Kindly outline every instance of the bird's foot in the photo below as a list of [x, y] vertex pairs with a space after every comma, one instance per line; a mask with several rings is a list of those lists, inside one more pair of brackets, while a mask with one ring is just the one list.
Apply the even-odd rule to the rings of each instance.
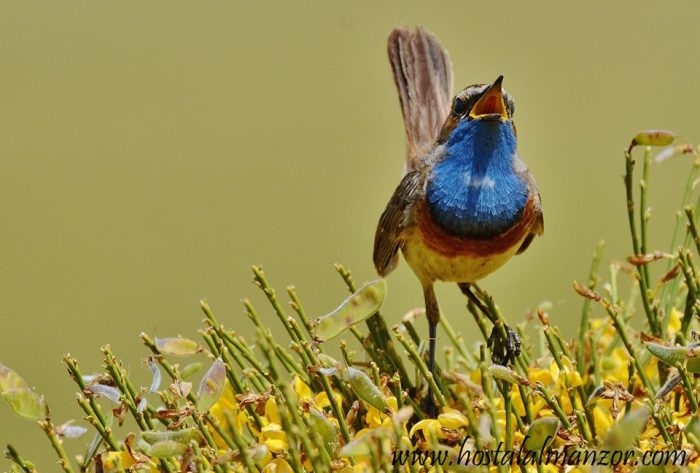
[[425, 413], [429, 418], [436, 419], [438, 415], [438, 408], [435, 402], [434, 393], [433, 395], [432, 389], [429, 389], [428, 394], [424, 402], [423, 407]]
[[514, 360], [521, 352], [521, 339], [517, 332], [506, 325], [503, 326], [506, 333], [506, 339], [504, 340], [498, 326], [494, 325], [493, 329], [488, 340], [487, 346], [492, 349], [492, 361], [497, 364], [505, 365]]

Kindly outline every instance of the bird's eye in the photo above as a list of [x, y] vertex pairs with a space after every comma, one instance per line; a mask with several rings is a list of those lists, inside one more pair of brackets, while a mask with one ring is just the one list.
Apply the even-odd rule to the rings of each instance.
[[455, 98], [453, 106], [453, 113], [456, 115], [462, 115], [466, 110], [466, 103], [460, 98]]

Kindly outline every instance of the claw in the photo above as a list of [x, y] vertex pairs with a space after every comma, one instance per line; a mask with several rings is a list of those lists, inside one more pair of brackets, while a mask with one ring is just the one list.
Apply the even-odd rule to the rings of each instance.
[[514, 330], [507, 326], [504, 326], [507, 336], [506, 340], [502, 339], [496, 325], [494, 327], [487, 342], [487, 346], [492, 349], [492, 361], [497, 364], [506, 365], [515, 359], [521, 352], [521, 340], [519, 335]]

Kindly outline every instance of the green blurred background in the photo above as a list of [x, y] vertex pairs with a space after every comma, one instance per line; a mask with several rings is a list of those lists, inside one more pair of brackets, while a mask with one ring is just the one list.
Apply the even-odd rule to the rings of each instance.
[[[608, 240], [605, 262], [629, 254], [622, 183], [622, 150], [637, 129], [663, 127], [690, 139], [700, 137], [696, 119], [700, 90], [697, 86], [700, 6], [697, 2], [545, 2], [533, 3], [325, 2], [0, 2], [0, 245], [2, 249], [0, 360], [18, 371], [48, 399], [57, 421], [82, 418], [60, 356], [71, 351], [87, 373], [99, 369], [99, 346], [109, 342], [135, 371], [143, 371], [139, 332], [193, 336], [202, 319], [197, 302], [206, 296], [223, 321], [242, 333], [251, 333], [239, 299], [251, 295], [271, 325], [276, 322], [250, 282], [250, 264], [261, 264], [278, 290], [295, 283], [309, 313], [317, 315], [330, 310], [347, 295], [332, 263], [343, 262], [361, 282], [375, 277], [370, 255], [376, 222], [401, 175], [404, 139], [398, 103], [385, 54], [385, 38], [394, 24], [423, 25], [438, 35], [452, 56], [457, 88], [505, 74], [505, 85], [516, 98], [520, 151], [539, 183], [546, 217], [546, 232], [529, 251], [483, 282], [513, 321], [545, 299], [554, 302], [553, 320], [573, 335], [581, 304], [571, 289], [572, 279], [585, 279], [592, 251], [601, 236]], [[677, 157], [654, 172], [651, 195], [654, 208], [652, 246], [666, 248], [689, 162]], [[13, 417], [6, 405], [0, 405], [0, 447], [11, 441], [45, 471], [56, 470], [48, 443], [36, 426]], [[386, 313], [392, 322], [423, 302], [419, 285], [404, 263], [390, 278]], [[437, 292], [444, 312], [466, 333], [477, 333], [456, 287], [443, 285]], [[81, 450], [88, 438], [70, 441], [70, 452]]]

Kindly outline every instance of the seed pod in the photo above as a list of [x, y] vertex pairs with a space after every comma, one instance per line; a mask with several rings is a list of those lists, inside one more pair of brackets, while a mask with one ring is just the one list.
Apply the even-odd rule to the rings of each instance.
[[151, 457], [160, 458], [165, 458], [184, 454], [189, 449], [187, 445], [171, 440], [166, 440], [155, 443], [145, 450], [146, 454]]
[[687, 371], [691, 373], [700, 373], [700, 358], [696, 357], [694, 357], [687, 360], [686, 367]]
[[324, 368], [334, 368], [338, 366], [338, 361], [332, 357], [324, 353], [319, 353], [318, 358], [321, 364]]
[[89, 391], [97, 395], [104, 397], [117, 404], [121, 402], [121, 393], [118, 389], [114, 387], [101, 384], [95, 384], [88, 387]]
[[381, 391], [363, 371], [350, 367], [345, 370], [345, 378], [350, 384], [353, 391], [361, 400], [383, 412], [388, 408], [387, 400]]
[[226, 366], [221, 358], [217, 358], [213, 364], [204, 376], [200, 385], [197, 400], [197, 408], [202, 411], [207, 411], [216, 403], [223, 392], [226, 378]]
[[667, 364], [673, 366], [677, 363], [685, 363], [687, 355], [689, 351], [688, 347], [677, 346], [671, 347], [651, 342], [647, 342], [645, 345], [649, 351], [657, 358]]
[[153, 360], [149, 360], [148, 365], [151, 370], [153, 375], [151, 385], [149, 389], [149, 393], [155, 393], [159, 388], [162, 380], [162, 376], [159, 368], [157, 364]]
[[187, 445], [192, 440], [201, 440], [201, 433], [195, 428], [187, 428], [185, 429], [170, 431], [142, 431], [141, 436], [147, 443], [153, 445], [159, 442], [168, 441], [172, 441]]
[[23, 378], [14, 371], [0, 363], [0, 394], [18, 416], [31, 420], [38, 420], [48, 416], [48, 409], [44, 397], [39, 395], [33, 391]]
[[695, 342], [688, 345], [688, 352], [686, 356], [686, 370], [691, 373], [700, 373], [700, 343]]
[[314, 322], [314, 334], [317, 341], [327, 341], [339, 335], [347, 329], [365, 320], [378, 311], [384, 300], [386, 293], [386, 283], [384, 279], [378, 279], [363, 286], [356, 292], [343, 301], [341, 305], [329, 314], [317, 318]]
[[689, 433], [694, 435], [700, 439], [700, 419], [698, 419], [697, 414], [693, 417], [692, 417], [685, 427], [683, 431], [687, 434]]
[[87, 428], [80, 426], [75, 425], [71, 425], [73, 421], [72, 420], [56, 427], [56, 431], [57, 435], [61, 438], [73, 439], [78, 438], [88, 432]]
[[665, 130], [645, 130], [637, 132], [632, 142], [636, 145], [649, 146], [668, 146], [674, 141], [676, 136], [673, 132]]
[[526, 378], [522, 376], [513, 370], [507, 367], [502, 365], [495, 364], [489, 367], [489, 371], [494, 378], [500, 379], [512, 384], [517, 384], [527, 386], [532, 386], [532, 383]]
[[376, 427], [366, 434], [359, 437], [346, 444], [340, 451], [338, 457], [346, 457], [369, 456], [372, 454], [372, 450], [378, 446], [383, 439], [389, 438], [393, 438], [393, 431], [385, 427]]
[[322, 412], [312, 407], [309, 411], [312, 427], [318, 432], [323, 442], [323, 446], [331, 456], [337, 444], [337, 431], [335, 426]]
[[195, 362], [187, 365], [182, 368], [181, 373], [181, 377], [185, 380], [189, 378], [200, 370], [202, 366], [202, 362]]
[[550, 417], [546, 418], [541, 418], [534, 420], [528, 429], [526, 435], [524, 446], [525, 449], [531, 451], [539, 451], [545, 448], [553, 441], [560, 426], [560, 420], [554, 417]]
[[48, 410], [43, 396], [40, 396], [31, 390], [9, 390], [1, 393], [3, 398], [17, 415], [26, 419], [33, 420], [39, 420], [47, 416]]
[[669, 376], [664, 384], [655, 395], [655, 399], [661, 399], [667, 395], [681, 382], [682, 378], [680, 374], [676, 373], [675, 375]]
[[155, 344], [162, 353], [167, 355], [186, 356], [195, 354], [201, 350], [196, 341], [180, 337], [175, 338], [155, 338]]
[[626, 415], [611, 428], [608, 432], [603, 443], [604, 447], [610, 450], [623, 451], [632, 448], [647, 420], [649, 416], [649, 409], [645, 406]]

